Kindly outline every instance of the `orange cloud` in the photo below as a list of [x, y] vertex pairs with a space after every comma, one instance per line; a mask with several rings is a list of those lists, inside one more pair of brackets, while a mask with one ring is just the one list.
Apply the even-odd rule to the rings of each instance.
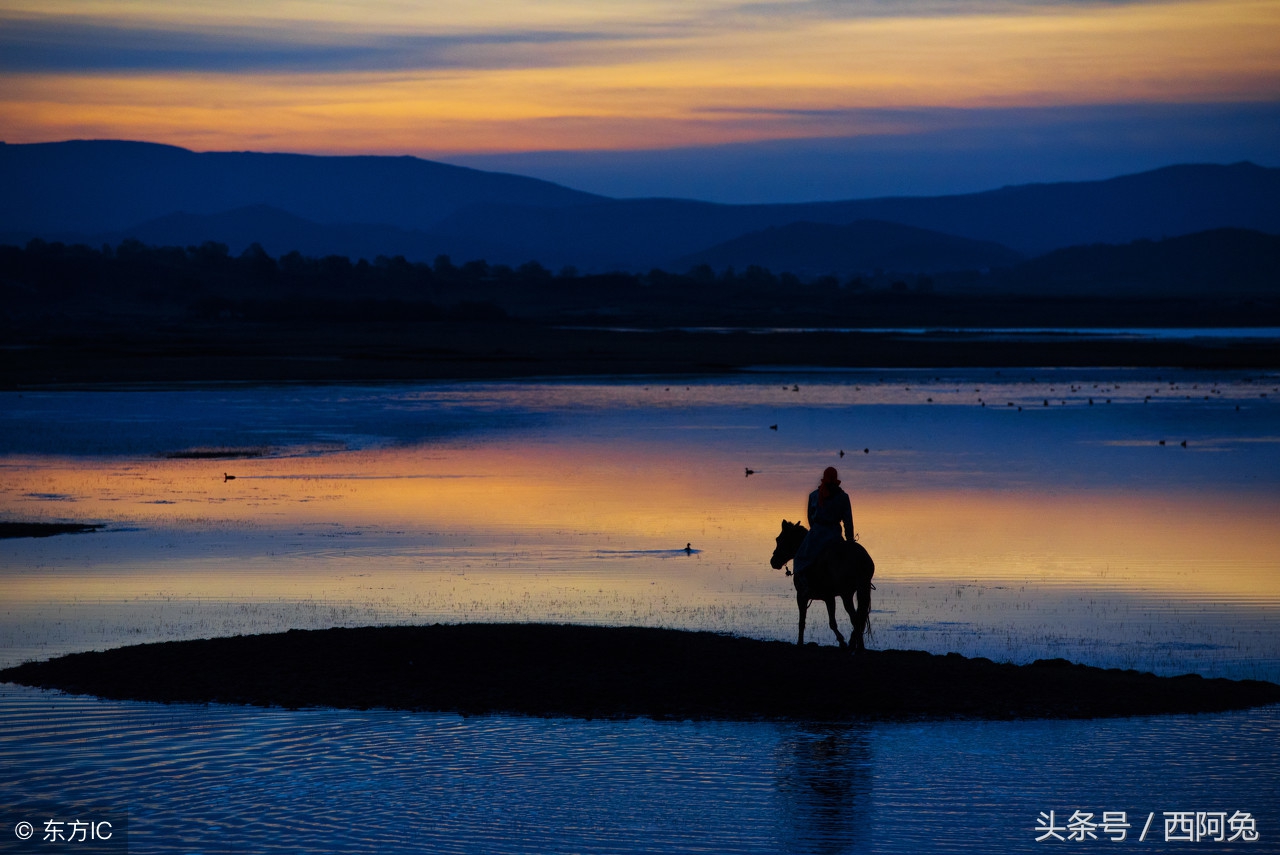
[[[483, 5], [475, 14], [453, 4], [402, 18], [404, 31], [393, 38], [394, 8], [374, 4], [348, 37], [340, 33], [352, 11], [344, 7], [297, 7], [316, 16], [290, 36], [280, 6], [269, 19], [248, 3], [238, 29], [228, 23], [229, 12], [182, 4], [160, 14], [147, 2], [120, 6], [115, 26], [157, 27], [156, 43], [133, 40], [117, 54], [102, 52], [101, 68], [40, 67], [89, 62], [71, 43], [19, 50], [1, 67], [0, 135], [11, 142], [87, 137], [148, 139], [196, 148], [431, 154], [552, 149], [631, 149], [884, 132], [857, 113], [868, 108], [1042, 106], [1106, 103], [1273, 100], [1280, 94], [1280, 0], [1200, 0], [1103, 6], [990, 5], [975, 13], [832, 17], [800, 3], [793, 17], [780, 13], [765, 21], [729, 7], [681, 29], [662, 22], [673, 9], [633, 3], [596, 14], [583, 4], [559, 2], [541, 11], [526, 4]], [[89, 27], [116, 7], [106, 3], [80, 10], [79, 23]], [[246, 21], [262, 23], [261, 37], [236, 52]], [[47, 9], [23, 11], [28, 24], [37, 15], [56, 32], [58, 18]], [[183, 26], [191, 31], [171, 45], [163, 40]]]

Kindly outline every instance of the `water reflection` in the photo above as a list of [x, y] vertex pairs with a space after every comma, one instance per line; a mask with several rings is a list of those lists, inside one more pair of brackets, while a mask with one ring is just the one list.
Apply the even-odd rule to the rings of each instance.
[[1256, 844], [1213, 844], [1213, 852], [1274, 852], [1274, 810], [1280, 803], [1280, 756], [1275, 749], [1280, 706], [1227, 714], [1085, 721], [955, 722], [868, 725], [861, 729], [817, 729], [797, 724], [564, 721], [500, 716], [462, 717], [385, 711], [289, 710], [107, 702], [0, 684], [0, 804], [100, 805], [129, 810], [131, 852], [275, 852], [634, 853], [648, 852], [813, 853], [1044, 852], [1033, 831], [1039, 811], [1125, 811], [1136, 826], [1121, 850], [1132, 847], [1149, 811], [1158, 823], [1142, 850], [1180, 852], [1184, 844], [1162, 847], [1159, 822], [1165, 810], [1245, 811], [1256, 817], [1263, 838]]
[[1275, 378], [1237, 373], [1034, 370], [1022, 372], [886, 372], [745, 377], [724, 380], [455, 384], [422, 387], [237, 389], [0, 395], [0, 517], [108, 524], [101, 535], [0, 542], [0, 658], [7, 660], [130, 641], [316, 626], [408, 621], [541, 620], [683, 626], [787, 639], [795, 633], [789, 581], [766, 566], [780, 518], [801, 519], [804, 499], [825, 466], [836, 465], [853, 498], [855, 525], [878, 564], [874, 643], [1021, 660], [1063, 655], [1099, 664], [1280, 679], [1280, 576], [1274, 572], [1280, 536], [1280, 395], [1269, 394]]
[[[878, 372], [667, 381], [0, 394], [0, 518], [109, 524], [102, 534], [0, 542], [0, 664], [128, 643], [310, 627], [437, 621], [539, 620], [686, 627], [792, 640], [796, 616], [790, 581], [766, 566], [780, 518], [797, 519], [821, 469], [836, 464], [853, 496], [855, 524], [878, 564], [872, 644], [1024, 661], [1056, 655], [1099, 665], [1280, 680], [1280, 396], [1275, 377], [1237, 373], [1039, 369], [1021, 372]], [[1229, 715], [1087, 722], [942, 723], [835, 728], [763, 724], [596, 722], [118, 704], [0, 686], [0, 802], [129, 803], [131, 843], [140, 851], [777, 852], [1042, 851], [1030, 831], [1040, 810], [1251, 810], [1265, 823], [1277, 798], [1276, 708]], [[257, 456], [208, 457], [218, 451], [253, 450]]]
[[865, 842], [872, 815], [873, 789], [872, 737], [868, 728], [861, 726], [796, 729], [783, 734], [775, 751], [783, 849], [788, 852], [817, 854], [859, 851]]

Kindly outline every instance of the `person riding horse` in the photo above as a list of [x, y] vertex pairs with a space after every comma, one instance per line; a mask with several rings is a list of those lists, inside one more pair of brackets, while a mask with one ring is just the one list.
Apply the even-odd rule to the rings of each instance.
[[[841, 488], [837, 470], [833, 467], [827, 467], [817, 488], [808, 495], [808, 520], [810, 530], [792, 561], [798, 584], [803, 582], [805, 572], [829, 548], [844, 541], [850, 542], [855, 541], [850, 498]], [[842, 523], [844, 528], [843, 539], [841, 531]]]
[[837, 471], [830, 466], [824, 473], [819, 487], [809, 495], [808, 516], [811, 530], [783, 519], [770, 564], [776, 571], [791, 560], [795, 569], [793, 576], [798, 608], [798, 644], [804, 645], [806, 615], [810, 602], [822, 600], [827, 607], [829, 624], [842, 648], [847, 644], [836, 623], [835, 604], [837, 598], [841, 599], [853, 622], [853, 648], [855, 652], [864, 652], [870, 607], [870, 595], [875, 566], [869, 554], [854, 538], [850, 498], [841, 488]]

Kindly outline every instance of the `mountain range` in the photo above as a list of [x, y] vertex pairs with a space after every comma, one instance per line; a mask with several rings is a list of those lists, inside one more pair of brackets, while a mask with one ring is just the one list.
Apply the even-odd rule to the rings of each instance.
[[[1280, 234], [1280, 170], [1249, 164], [1181, 165], [1099, 181], [1022, 185], [973, 194], [762, 205], [726, 205], [682, 199], [611, 199], [523, 176], [480, 171], [409, 157], [335, 157], [244, 152], [198, 153], [171, 146], [121, 140], [0, 145], [0, 242], [21, 244], [34, 237], [95, 245], [133, 238], [155, 245], [197, 245], [210, 240], [226, 244], [237, 254], [254, 242], [276, 257], [294, 250], [308, 256], [395, 257], [422, 262], [442, 254], [514, 266], [533, 259], [552, 269], [570, 265], [584, 272], [763, 266], [804, 276], [849, 275], [878, 270], [919, 273], [1002, 268], [1072, 247], [1151, 241], [1156, 251], [1170, 238], [1222, 228]], [[1249, 251], [1274, 252], [1270, 243], [1254, 241]]]
[[826, 223], [798, 222], [747, 234], [677, 260], [672, 267], [682, 271], [702, 263], [718, 271], [747, 263], [808, 278], [833, 272], [866, 271], [909, 271], [915, 273], [936, 273], [959, 270], [980, 270], [1011, 266], [1022, 260], [1022, 255], [996, 242], [974, 240], [925, 229], [877, 220], [860, 220], [846, 225]]

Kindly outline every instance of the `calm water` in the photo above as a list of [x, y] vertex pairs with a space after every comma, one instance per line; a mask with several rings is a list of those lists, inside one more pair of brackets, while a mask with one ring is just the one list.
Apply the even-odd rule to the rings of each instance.
[[[1049, 656], [1159, 672], [1280, 679], [1280, 376], [1229, 372], [1034, 369], [1013, 371], [761, 372], [742, 378], [367, 387], [145, 389], [0, 395], [0, 518], [105, 523], [99, 534], [0, 542], [0, 664], [149, 640], [371, 623], [544, 620], [702, 628], [791, 640], [796, 620], [789, 580], [766, 565], [781, 518], [800, 519], [804, 497], [826, 465], [836, 465], [853, 498], [858, 535], [877, 561], [873, 646], [953, 651], [1019, 662]], [[949, 723], [812, 728], [799, 725], [566, 721], [109, 703], [2, 685], [0, 705], [6, 844], [23, 805], [100, 805], [128, 811], [133, 851], [809, 852], [1030, 851], [1045, 847], [1280, 852], [1280, 711], [1098, 722]], [[1257, 843], [1163, 843], [1164, 811], [1247, 812], [1257, 821]], [[1074, 812], [1126, 811], [1129, 839], [1035, 843], [1041, 810], [1064, 822]], [[826, 628], [812, 621], [810, 638], [829, 644]], [[1135, 840], [1154, 811], [1146, 842]]]

